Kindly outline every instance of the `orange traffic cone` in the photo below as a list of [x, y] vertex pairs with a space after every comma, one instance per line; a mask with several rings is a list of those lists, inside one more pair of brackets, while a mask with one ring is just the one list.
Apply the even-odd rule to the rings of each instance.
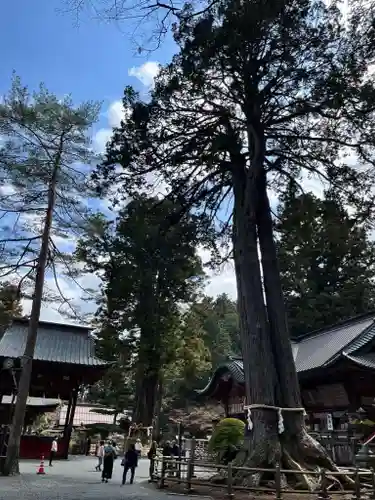
[[41, 458], [41, 460], [39, 468], [37, 472], [38, 475], [43, 475], [45, 474], [44, 463], [44, 455], [42, 455]]

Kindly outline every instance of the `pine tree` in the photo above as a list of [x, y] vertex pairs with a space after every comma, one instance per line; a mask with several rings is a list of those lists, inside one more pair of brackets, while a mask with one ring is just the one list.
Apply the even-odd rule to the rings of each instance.
[[[70, 97], [60, 100], [41, 86], [39, 92], [31, 93], [21, 83], [20, 78], [14, 77], [12, 87], [0, 105], [0, 134], [3, 139], [0, 150], [0, 177], [2, 184], [8, 187], [8, 194], [3, 195], [0, 200], [4, 226], [2, 242], [3, 275], [21, 274], [20, 283], [28, 278], [32, 289], [32, 306], [16, 404], [10, 433], [4, 470], [5, 474], [17, 473], [20, 440], [23, 427], [30, 382], [45, 280], [46, 269], [50, 263], [57, 280], [55, 262], [61, 255], [52, 239], [54, 223], [60, 228], [60, 233], [69, 228], [75, 229], [77, 221], [87, 211], [83, 209], [82, 197], [90, 192], [86, 180], [87, 166], [93, 159], [88, 132], [98, 116], [99, 104], [88, 102], [75, 107]], [[31, 229], [19, 224], [23, 215], [28, 215]]]

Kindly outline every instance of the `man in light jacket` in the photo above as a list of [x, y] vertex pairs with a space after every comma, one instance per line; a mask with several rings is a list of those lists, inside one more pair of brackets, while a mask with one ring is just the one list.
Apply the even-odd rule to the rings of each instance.
[[51, 468], [53, 465], [52, 463], [54, 459], [55, 458], [58, 451], [58, 446], [57, 439], [58, 438], [54, 437], [52, 443], [50, 452], [49, 465]]

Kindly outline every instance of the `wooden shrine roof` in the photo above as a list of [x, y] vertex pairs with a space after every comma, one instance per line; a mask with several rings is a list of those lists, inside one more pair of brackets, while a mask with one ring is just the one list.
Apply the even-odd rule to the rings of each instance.
[[[49, 362], [92, 367], [98, 367], [105, 366], [106, 362], [96, 357], [94, 341], [89, 327], [40, 321], [38, 329], [34, 358], [35, 360]], [[18, 319], [13, 321], [12, 325], [8, 327], [0, 341], [0, 358], [18, 358], [23, 355], [26, 342], [28, 327], [28, 319]]]
[[[375, 353], [364, 353], [360, 352], [362, 348], [375, 340], [375, 312], [367, 314], [355, 317], [327, 328], [312, 332], [297, 340], [292, 340], [293, 354], [297, 372], [302, 373], [329, 366], [341, 357], [346, 359], [357, 365], [375, 370]], [[203, 396], [213, 394], [219, 381], [225, 374], [229, 374], [234, 381], [240, 384], [244, 383], [243, 361], [239, 358], [229, 360], [218, 367], [205, 389], [196, 391]]]

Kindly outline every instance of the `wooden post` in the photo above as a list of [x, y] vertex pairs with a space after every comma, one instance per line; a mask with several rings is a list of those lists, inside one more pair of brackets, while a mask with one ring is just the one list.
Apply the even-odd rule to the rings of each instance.
[[276, 464], [275, 477], [275, 482], [276, 496], [276, 500], [281, 500], [282, 496], [281, 495], [281, 475], [280, 464], [278, 463]]
[[358, 466], [357, 464], [355, 471], [354, 479], [355, 481], [355, 488], [354, 493], [353, 500], [360, 500], [361, 496], [360, 476], [359, 473]]
[[73, 393], [72, 396], [72, 402], [70, 411], [69, 420], [67, 431], [65, 438], [65, 447], [63, 459], [68, 459], [70, 441], [73, 428], [74, 419], [77, 401], [78, 395], [78, 388], [76, 388]]
[[191, 441], [191, 457], [192, 469], [191, 476], [192, 478], [195, 477], [194, 470], [195, 452], [196, 444], [194, 437]]
[[325, 469], [322, 469], [321, 476], [321, 488], [320, 492], [318, 496], [318, 499], [323, 500], [327, 500], [330, 498], [328, 494], [327, 488], [326, 473]]
[[186, 487], [186, 491], [187, 493], [191, 493], [192, 491], [192, 486], [191, 481], [192, 481], [194, 465], [193, 461], [193, 457], [190, 456], [188, 460], [187, 470]]
[[150, 461], [149, 474], [149, 483], [150, 483], [154, 482], [155, 472], [155, 467], [156, 461], [155, 457], [151, 457]]
[[161, 474], [159, 484], [159, 489], [164, 489], [165, 487], [165, 478], [166, 468], [166, 464], [164, 456], [163, 455], [161, 462]]
[[227, 474], [228, 472], [227, 483], [227, 490], [228, 500], [232, 500], [234, 496], [233, 493], [233, 479], [232, 462], [229, 462], [228, 465]]
[[70, 416], [72, 405], [73, 394], [71, 394], [69, 398], [65, 420], [64, 429], [64, 436], [67, 436], [68, 429]]
[[178, 448], [177, 467], [177, 472], [178, 484], [182, 483], [181, 482], [181, 472], [182, 452], [182, 436], [183, 430], [182, 423], [178, 421]]

